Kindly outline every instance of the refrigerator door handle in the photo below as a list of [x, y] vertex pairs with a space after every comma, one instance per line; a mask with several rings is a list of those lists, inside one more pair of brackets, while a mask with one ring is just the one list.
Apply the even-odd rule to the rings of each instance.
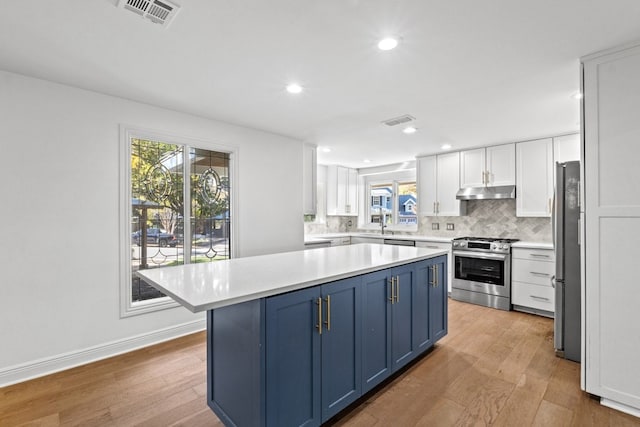
[[565, 309], [564, 300], [564, 283], [560, 280], [556, 280], [555, 293], [555, 302], [554, 325], [554, 346], [556, 353], [564, 351], [564, 307]]
[[554, 288], [555, 290], [556, 285], [556, 281], [555, 277], [557, 276], [553, 275], [550, 280], [552, 288]]
[[564, 265], [564, 226], [565, 208], [564, 204], [565, 192], [565, 164], [561, 163], [556, 163], [556, 182], [554, 218], [554, 244], [556, 259], [556, 277], [558, 281], [565, 280]]

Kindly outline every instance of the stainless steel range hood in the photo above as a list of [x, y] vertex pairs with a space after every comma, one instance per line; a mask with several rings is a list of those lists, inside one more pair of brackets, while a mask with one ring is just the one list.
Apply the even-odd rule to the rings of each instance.
[[463, 188], [458, 191], [456, 195], [456, 199], [461, 200], [476, 200], [499, 199], [511, 199], [516, 197], [516, 190], [514, 185], [509, 185], [507, 186], [483, 187]]

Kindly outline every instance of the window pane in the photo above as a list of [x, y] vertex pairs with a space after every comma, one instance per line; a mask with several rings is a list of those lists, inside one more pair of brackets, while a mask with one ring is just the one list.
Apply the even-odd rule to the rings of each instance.
[[184, 207], [183, 180], [183, 148], [178, 145], [132, 138], [131, 143], [131, 206], [132, 210], [131, 239], [132, 297], [133, 302], [165, 296], [135, 275], [138, 270], [184, 264], [182, 241], [176, 233], [182, 226]]
[[370, 222], [373, 223], [380, 224], [384, 217], [385, 224], [393, 224], [392, 206], [393, 184], [391, 183], [384, 183], [386, 184], [371, 185], [370, 204]]
[[397, 202], [398, 210], [398, 224], [417, 224], [417, 198], [416, 183], [414, 182], [398, 183], [398, 198]]
[[200, 149], [191, 148], [190, 153], [191, 177], [191, 215], [192, 219], [191, 228], [192, 233], [191, 248], [191, 263], [228, 259], [230, 255], [230, 211], [229, 196], [230, 192], [229, 181], [229, 154]]

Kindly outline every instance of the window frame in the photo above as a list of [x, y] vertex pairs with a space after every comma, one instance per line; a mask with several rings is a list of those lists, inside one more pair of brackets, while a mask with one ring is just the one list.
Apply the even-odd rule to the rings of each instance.
[[[371, 188], [377, 185], [392, 184], [392, 213], [393, 223], [386, 226], [385, 229], [389, 231], [408, 232], [418, 232], [419, 216], [416, 212], [417, 220], [416, 224], [404, 224], [398, 223], [399, 218], [398, 193], [398, 185], [410, 182], [417, 182], [416, 169], [405, 169], [403, 170], [371, 174], [371, 175], [362, 174], [364, 187], [363, 195], [361, 198], [364, 208], [359, 216], [359, 228], [366, 230], [380, 230], [380, 224], [370, 222], [371, 214]], [[418, 199], [417, 204], [421, 203]]]
[[[198, 148], [225, 153], [229, 154], [229, 177], [231, 185], [229, 208], [230, 210], [231, 258], [235, 258], [239, 252], [238, 243], [237, 205], [239, 181], [238, 176], [239, 149], [237, 147], [181, 136], [173, 135], [167, 132], [151, 130], [127, 125], [120, 125], [120, 170], [119, 223], [120, 261], [119, 265], [120, 313], [121, 318], [129, 317], [181, 306], [169, 296], [136, 302], [132, 302], [131, 241], [131, 221], [132, 217], [131, 208], [131, 139], [135, 138], [170, 143], [185, 147], [185, 159], [188, 157], [188, 148]], [[184, 179], [183, 194], [189, 195], [190, 179]], [[184, 234], [190, 233], [191, 221], [184, 221]], [[185, 265], [191, 262], [185, 255]], [[189, 202], [184, 206], [190, 206]], [[189, 174], [187, 169], [184, 173]]]

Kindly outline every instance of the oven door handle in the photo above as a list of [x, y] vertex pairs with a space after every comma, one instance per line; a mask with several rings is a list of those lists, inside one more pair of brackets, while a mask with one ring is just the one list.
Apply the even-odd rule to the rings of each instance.
[[454, 251], [452, 256], [458, 256], [462, 257], [479, 259], [500, 260], [506, 260], [509, 255], [507, 254], [499, 254], [483, 253], [459, 251]]

